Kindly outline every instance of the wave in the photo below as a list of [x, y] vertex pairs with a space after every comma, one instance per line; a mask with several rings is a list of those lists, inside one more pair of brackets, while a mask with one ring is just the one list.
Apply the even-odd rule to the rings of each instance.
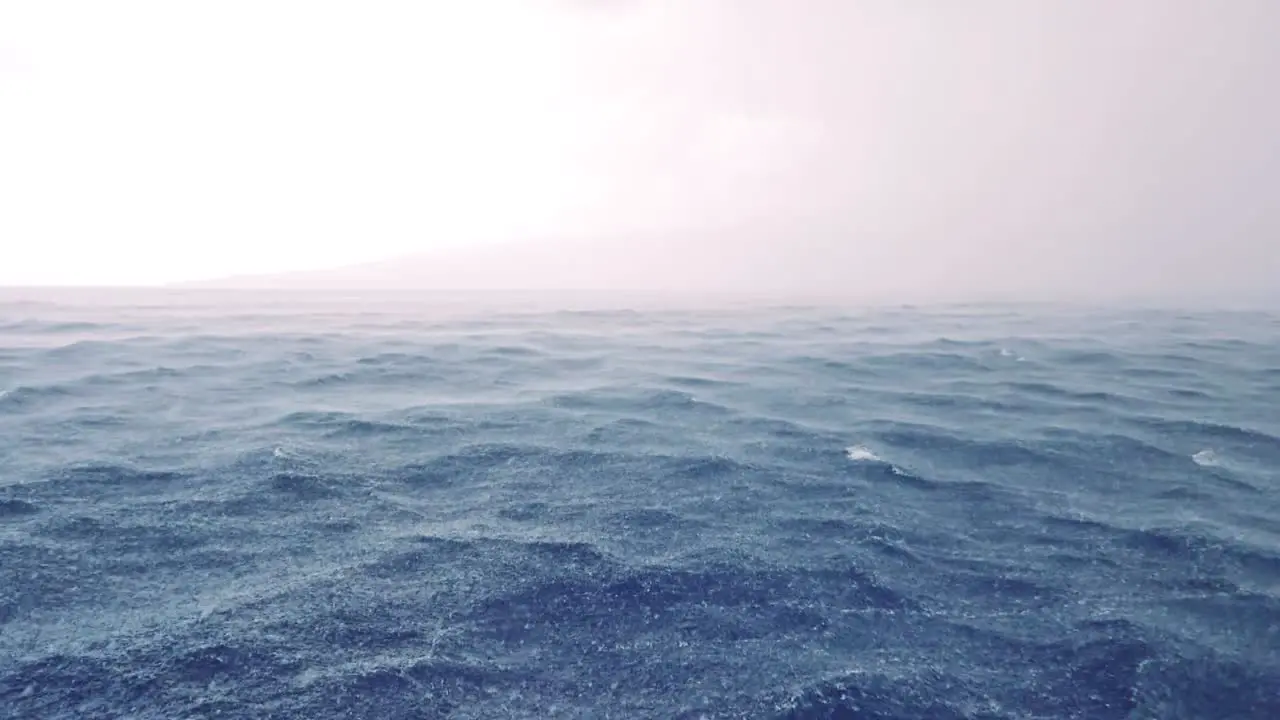
[[1236, 425], [1212, 422], [1172, 420], [1148, 417], [1138, 421], [1141, 425], [1169, 435], [1235, 444], [1250, 449], [1257, 449], [1280, 458], [1280, 436], [1258, 430]]
[[367, 308], [345, 306], [177, 310], [160, 304], [114, 318], [88, 307], [24, 308], [9, 314], [64, 328], [0, 349], [0, 618], [0, 717], [299, 717], [972, 718], [1279, 717], [1273, 629], [1280, 620], [1280, 507], [1274, 497], [1280, 433], [1274, 415], [1280, 325], [1232, 317], [991, 308], [832, 310], [815, 307], [557, 314], [526, 307], [500, 313]]
[[727, 407], [714, 402], [703, 400], [688, 392], [659, 389], [635, 388], [596, 388], [592, 390], [558, 394], [547, 399], [545, 403], [553, 407], [575, 410], [592, 410], [616, 413], [637, 413], [652, 414], [676, 412], [689, 415], [728, 415], [733, 412]]
[[1012, 381], [1005, 384], [1009, 389], [1022, 393], [1050, 398], [1094, 405], [1138, 406], [1142, 403], [1135, 398], [1125, 396], [1120, 394], [1101, 391], [1089, 391], [1073, 390], [1051, 383], [1043, 382]]
[[0, 322], [0, 332], [12, 333], [53, 334], [51, 335], [109, 331], [128, 327], [114, 323], [102, 323], [82, 321], [46, 321], [34, 319], [22, 319], [4, 322]]
[[917, 428], [900, 427], [877, 432], [877, 439], [897, 452], [916, 454], [921, 453], [955, 459], [951, 461], [969, 468], [1005, 466], [1056, 464], [1060, 460], [1047, 450], [1039, 449], [1027, 442], [1002, 440], [988, 441], [967, 439], [938, 428]]
[[0, 409], [13, 410], [25, 410], [36, 409], [48, 403], [55, 403], [60, 400], [74, 396], [73, 390], [66, 385], [31, 386], [21, 385], [0, 391]]
[[882, 459], [869, 449], [861, 445], [854, 445], [845, 449], [846, 455], [850, 460], [858, 461], [883, 462]]

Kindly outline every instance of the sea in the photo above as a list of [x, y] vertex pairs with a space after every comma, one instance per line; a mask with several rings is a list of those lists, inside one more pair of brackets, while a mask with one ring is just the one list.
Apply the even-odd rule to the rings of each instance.
[[0, 294], [0, 718], [40, 720], [227, 718], [344, 719], [614, 718], [844, 720], [1280, 718], [1280, 315], [1263, 311], [993, 303], [912, 306], [616, 296], [70, 290]]

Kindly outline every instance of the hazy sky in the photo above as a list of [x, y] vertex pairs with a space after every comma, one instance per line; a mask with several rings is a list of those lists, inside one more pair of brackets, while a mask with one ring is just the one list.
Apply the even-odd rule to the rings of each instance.
[[[768, 226], [752, 243], [769, 245], [767, 271], [793, 284], [840, 283], [832, 265], [885, 282], [1021, 289], [1040, 282], [1075, 291], [1127, 283], [1154, 290], [1194, 285], [1199, 290], [1280, 287], [1280, 2], [1273, 0], [498, 0], [345, 3], [225, 0], [215, 3], [6, 0], [0, 14], [0, 284], [160, 282], [329, 266], [496, 240], [680, 230], [703, 245], [686, 254], [693, 272], [711, 275], [743, 235]], [[790, 225], [829, 228], [820, 242], [788, 240]], [[628, 262], [616, 239], [604, 261]]]

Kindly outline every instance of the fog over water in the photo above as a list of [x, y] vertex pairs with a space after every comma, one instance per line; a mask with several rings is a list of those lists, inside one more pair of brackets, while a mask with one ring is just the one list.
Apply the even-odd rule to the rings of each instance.
[[[0, 284], [158, 284], [197, 281], [274, 286], [716, 289], [920, 298], [1259, 298], [1280, 283], [1280, 106], [1270, 89], [1280, 67], [1280, 6], [1266, 0], [946, 3], [748, 0], [517, 3], [493, 1], [449, 8], [385, 2], [346, 11], [297, 3], [223, 3], [205, 10], [144, 3], [15, 2], [0, 12], [0, 237], [6, 238]], [[389, 261], [390, 265], [317, 275], [227, 280]]]

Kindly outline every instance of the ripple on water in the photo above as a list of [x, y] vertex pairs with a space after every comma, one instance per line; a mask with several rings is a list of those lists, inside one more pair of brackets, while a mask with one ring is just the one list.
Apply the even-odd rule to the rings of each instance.
[[470, 313], [466, 307], [289, 300], [267, 310], [174, 298], [124, 308], [0, 303], [0, 333], [17, 338], [0, 352], [0, 717], [547, 718], [976, 718], [1279, 717], [1280, 502], [1277, 497], [1279, 323], [1228, 314], [1134, 315], [984, 307], [839, 311], [814, 307], [556, 312], [525, 306]]

